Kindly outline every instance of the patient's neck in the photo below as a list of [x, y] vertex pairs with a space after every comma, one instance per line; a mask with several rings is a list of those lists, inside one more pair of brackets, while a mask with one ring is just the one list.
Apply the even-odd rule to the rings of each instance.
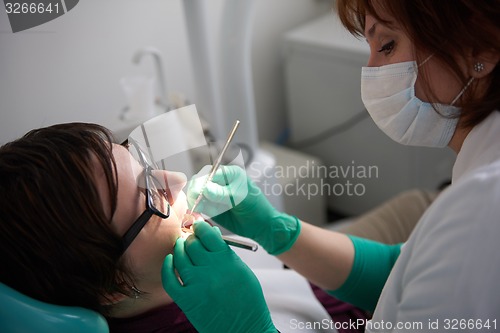
[[155, 308], [166, 305], [171, 304], [173, 301], [169, 295], [165, 291], [160, 285], [156, 290], [148, 290], [138, 296], [138, 298], [129, 297], [125, 298], [111, 308], [109, 315], [111, 317], [120, 318], [124, 318], [136, 316], [149, 311]]

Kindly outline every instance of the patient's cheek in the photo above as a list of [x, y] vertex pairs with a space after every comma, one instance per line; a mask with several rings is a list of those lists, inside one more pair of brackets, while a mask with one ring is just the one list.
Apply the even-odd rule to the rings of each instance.
[[178, 195], [172, 207], [179, 221], [181, 221], [188, 208], [187, 201], [185, 193], [181, 191]]

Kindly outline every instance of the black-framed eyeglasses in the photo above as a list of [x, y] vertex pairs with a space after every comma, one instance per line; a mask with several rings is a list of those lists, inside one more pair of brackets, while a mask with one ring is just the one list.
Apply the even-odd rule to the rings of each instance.
[[154, 162], [149, 162], [146, 156], [137, 143], [129, 139], [128, 142], [130, 148], [129, 151], [138, 161], [144, 169], [144, 179], [145, 201], [146, 209], [129, 228], [122, 238], [123, 248], [123, 252], [127, 249], [153, 215], [155, 215], [165, 219], [170, 216], [170, 205], [167, 192], [165, 188], [165, 182], [162, 182], [153, 175], [153, 171], [158, 169]]

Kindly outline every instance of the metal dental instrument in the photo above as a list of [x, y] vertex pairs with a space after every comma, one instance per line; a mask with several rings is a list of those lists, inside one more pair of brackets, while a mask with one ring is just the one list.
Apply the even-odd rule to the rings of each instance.
[[[258, 247], [258, 245], [254, 243], [249, 242], [242, 240], [236, 239], [230, 236], [222, 235], [222, 239], [224, 240], [226, 244], [243, 249], [253, 251], [253, 252], [257, 251]], [[182, 228], [183, 232], [187, 234], [192, 234], [193, 230], [190, 228]]]
[[[240, 122], [241, 121], [237, 120], [234, 125], [217, 159], [213, 165], [208, 176], [205, 181], [201, 190], [190, 211], [194, 213], [195, 209], [200, 202], [203, 196], [203, 192], [207, 186], [208, 182], [212, 180], [219, 166], [226, 151], [234, 136], [236, 131], [239, 126]], [[182, 227], [185, 227], [186, 222], [194, 219], [192, 213], [186, 213], [182, 223]]]
[[[193, 222], [195, 218], [192, 213], [203, 197], [203, 193], [209, 181], [211, 181], [217, 170], [228, 147], [231, 142], [240, 123], [238, 119], [234, 125], [217, 159], [213, 165], [207, 178], [205, 181], [201, 190], [191, 209], [190, 208], [191, 213], [186, 213], [183, 219], [182, 226], [183, 231], [189, 233], [193, 233], [192, 229], [185, 227], [185, 224], [190, 221]], [[222, 235], [222, 239], [229, 245], [244, 249], [253, 251], [257, 251], [259, 245], [229, 237], [231, 236]]]
[[229, 236], [222, 235], [222, 238], [228, 245], [233, 246], [244, 249], [253, 251], [253, 252], [257, 251], [259, 245], [251, 243], [235, 239]]

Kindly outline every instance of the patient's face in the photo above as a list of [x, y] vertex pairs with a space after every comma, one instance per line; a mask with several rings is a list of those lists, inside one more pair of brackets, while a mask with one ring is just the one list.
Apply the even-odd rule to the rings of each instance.
[[[161, 174], [155, 176], [167, 177], [171, 202], [170, 216], [166, 219], [153, 215], [126, 251], [124, 255], [133, 271], [139, 279], [137, 287], [146, 291], [151, 288], [151, 284], [161, 286], [161, 269], [165, 256], [172, 252], [175, 241], [181, 234], [181, 222], [187, 207], [186, 197], [182, 190], [186, 183], [185, 174], [167, 171], [156, 171]], [[124, 235], [127, 230], [146, 209], [144, 192], [138, 187], [138, 183], [142, 183], [143, 169], [139, 163], [133, 158], [125, 147], [113, 144], [113, 153], [116, 163], [118, 183], [118, 197], [116, 210], [112, 220], [113, 227], [119, 235]], [[110, 210], [111, 205], [108, 201], [108, 190], [103, 176], [97, 179], [99, 188], [104, 206]]]

